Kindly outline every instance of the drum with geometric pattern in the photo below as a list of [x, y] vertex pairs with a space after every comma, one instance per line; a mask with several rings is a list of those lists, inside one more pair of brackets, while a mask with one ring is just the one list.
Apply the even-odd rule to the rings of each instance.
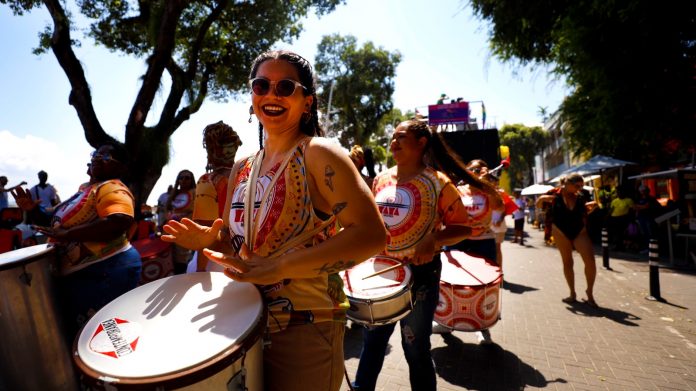
[[471, 256], [461, 251], [452, 251], [441, 253], [442, 269], [439, 301], [435, 314], [435, 321], [441, 325], [457, 331], [478, 331], [489, 328], [497, 322], [500, 316], [501, 306], [501, 288], [503, 277], [500, 268], [492, 262], [483, 258]]

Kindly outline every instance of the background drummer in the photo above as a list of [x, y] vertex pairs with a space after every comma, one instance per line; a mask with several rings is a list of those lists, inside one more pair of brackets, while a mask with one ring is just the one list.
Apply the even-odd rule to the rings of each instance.
[[[433, 135], [425, 122], [410, 120], [397, 125], [389, 147], [397, 165], [375, 177], [373, 185], [373, 193], [390, 235], [389, 241], [382, 253], [409, 263], [414, 280], [411, 291], [414, 302], [413, 311], [400, 321], [403, 350], [409, 366], [410, 383], [413, 390], [436, 390], [436, 375], [430, 352], [430, 338], [434, 313], [438, 303], [441, 264], [438, 252], [446, 245], [453, 245], [470, 236], [472, 232], [467, 214], [459, 194], [450, 177], [457, 181], [462, 180], [478, 188], [487, 189], [482, 182], [466, 170], [456, 155], [452, 153], [438, 134]], [[382, 367], [389, 338], [394, 330], [396, 323], [386, 325], [365, 327], [363, 331], [363, 346], [354, 386], [358, 390], [373, 390]], [[441, 167], [443, 171], [435, 171], [434, 166]]]
[[[197, 250], [210, 248], [203, 251], [209, 258], [225, 266], [227, 275], [236, 280], [259, 284], [268, 307], [271, 346], [263, 352], [265, 390], [340, 390], [344, 371], [343, 340], [348, 303], [336, 273], [369, 258], [385, 246], [386, 232], [369, 189], [344, 151], [324, 138], [318, 119], [316, 88], [312, 68], [308, 61], [293, 52], [271, 51], [258, 56], [251, 67], [252, 110], [259, 121], [259, 136], [263, 143], [263, 151], [235, 163], [230, 177], [224, 219], [217, 219], [210, 228], [187, 219], [166, 224], [163, 239]], [[230, 236], [247, 238], [238, 256], [232, 248]], [[245, 197], [247, 187], [260, 190], [249, 192], [255, 199]], [[337, 233], [337, 222], [343, 228]]]
[[[136, 287], [140, 279], [141, 269], [141, 256], [128, 240], [129, 234], [135, 226], [134, 217], [134, 198], [130, 191], [119, 179], [125, 173], [128, 156], [124, 148], [118, 144], [105, 143], [92, 153], [90, 170], [91, 178], [89, 183], [80, 187], [78, 192], [54, 208], [50, 227], [34, 226], [36, 230], [49, 237], [49, 241], [54, 243], [59, 259], [61, 277], [59, 281], [60, 302], [67, 324], [66, 338], [70, 344], [80, 327], [98, 310], [124, 293]], [[21, 209], [31, 210], [37, 207], [28, 192], [21, 188], [12, 193]]]
[[[222, 121], [204, 127], [203, 134], [203, 145], [207, 153], [206, 173], [199, 178], [196, 185], [192, 219], [202, 225], [211, 226], [214, 220], [222, 217], [225, 205], [228, 185], [228, 179], [235, 161], [236, 153], [242, 142], [233, 128]], [[187, 268], [187, 272], [222, 271], [222, 267], [217, 264], [208, 261], [207, 257], [197, 252]]]
[[[462, 180], [457, 187], [469, 217], [469, 222], [472, 228], [472, 236], [454, 245], [446, 247], [446, 250], [455, 250], [462, 251], [470, 255], [484, 258], [489, 261], [496, 262], [497, 256], [495, 234], [491, 229], [493, 210], [504, 211], [502, 198], [493, 186], [487, 186], [487, 191], [483, 191]], [[488, 173], [488, 166], [486, 162], [478, 158], [467, 163], [466, 168], [484, 181]], [[491, 343], [490, 331], [485, 329], [476, 332], [479, 343]], [[433, 333], [439, 333], [452, 332], [448, 328], [433, 321]]]

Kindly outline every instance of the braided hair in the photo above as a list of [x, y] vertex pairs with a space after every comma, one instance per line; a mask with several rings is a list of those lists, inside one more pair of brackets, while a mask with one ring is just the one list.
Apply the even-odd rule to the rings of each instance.
[[[250, 80], [255, 78], [261, 64], [269, 60], [282, 60], [292, 65], [297, 70], [299, 77], [299, 81], [305, 88], [303, 91], [304, 96], [312, 95], [313, 99], [312, 104], [309, 110], [309, 115], [303, 115], [300, 125], [300, 131], [309, 136], [324, 136], [324, 132], [319, 123], [318, 118], [318, 100], [316, 92], [316, 86], [313, 69], [309, 61], [294, 52], [282, 50], [271, 50], [261, 54], [253, 61], [249, 78]], [[259, 142], [260, 148], [263, 148], [263, 126], [259, 121]]]

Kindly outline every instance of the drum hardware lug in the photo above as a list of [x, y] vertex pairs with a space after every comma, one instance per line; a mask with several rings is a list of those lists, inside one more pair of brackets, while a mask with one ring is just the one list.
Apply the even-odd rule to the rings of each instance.
[[228, 381], [227, 386], [227, 391], [249, 391], [245, 384], [246, 378], [246, 369], [243, 365], [242, 368]]
[[32, 274], [26, 271], [26, 269], [23, 265], [23, 270], [19, 277], [19, 280], [26, 284], [26, 285], [31, 286]]

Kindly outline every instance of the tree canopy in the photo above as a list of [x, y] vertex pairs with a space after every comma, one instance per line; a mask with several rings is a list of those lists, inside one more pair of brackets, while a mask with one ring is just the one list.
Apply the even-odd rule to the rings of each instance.
[[679, 160], [695, 144], [696, 114], [696, 15], [689, 1], [664, 3], [638, 0], [607, 1], [591, 0], [564, 1], [550, 0], [535, 0], [520, 2], [489, 0], [471, 0], [476, 16], [490, 22], [489, 38], [492, 54], [500, 59], [522, 65], [550, 65], [556, 74], [565, 76], [573, 91], [560, 106], [566, 137], [575, 153], [605, 154], [644, 163]]
[[535, 156], [540, 154], [543, 148], [547, 145], [548, 139], [548, 135], [540, 126], [528, 127], [521, 124], [504, 125], [499, 131], [500, 139], [500, 144], [508, 147], [510, 155], [510, 165], [508, 169], [511, 188], [522, 188], [534, 183], [533, 169], [535, 165]]
[[393, 107], [392, 99], [396, 69], [401, 60], [401, 55], [398, 51], [390, 52], [380, 47], [375, 47], [372, 42], [366, 42], [362, 47], [358, 47], [356, 38], [352, 36], [342, 36], [335, 34], [324, 37], [318, 46], [315, 67], [319, 83], [322, 89], [321, 97], [324, 102], [328, 102], [331, 94], [331, 113], [327, 113], [330, 119], [329, 136], [337, 136], [344, 147], [349, 148], [353, 145], [364, 145], [369, 141], [370, 135], [376, 132], [383, 116], [390, 112]]
[[[52, 51], [70, 82], [71, 89], [68, 102], [76, 111], [89, 144], [95, 148], [107, 141], [116, 142], [102, 127], [92, 104], [89, 84], [74, 48], [80, 45], [80, 39], [88, 39], [115, 52], [140, 58], [148, 65], [128, 118], [124, 118], [125, 146], [130, 155], [128, 177], [124, 179], [134, 193], [138, 204], [144, 202], [160, 176], [169, 155], [169, 140], [173, 133], [200, 108], [206, 98], [221, 100], [236, 96], [246, 85], [251, 62], [260, 53], [270, 48], [277, 40], [290, 40], [298, 36], [302, 29], [301, 19], [313, 11], [320, 15], [331, 11], [346, 0], [257, 0], [252, 2], [221, 0], [217, 1], [147, 0], [131, 1], [77, 0], [69, 10], [66, 3], [59, 0], [0, 0], [0, 4], [7, 4], [17, 16], [43, 5], [51, 15], [52, 23], [41, 32], [36, 54]], [[152, 112], [156, 94], [167, 96], [160, 113]], [[168, 91], [164, 91], [163, 79], [166, 75], [171, 82]], [[72, 33], [85, 30], [85, 35], [75, 39]], [[87, 23], [86, 27], [75, 25], [78, 20]], [[72, 15], [76, 12], [81, 13], [80, 19]]]

